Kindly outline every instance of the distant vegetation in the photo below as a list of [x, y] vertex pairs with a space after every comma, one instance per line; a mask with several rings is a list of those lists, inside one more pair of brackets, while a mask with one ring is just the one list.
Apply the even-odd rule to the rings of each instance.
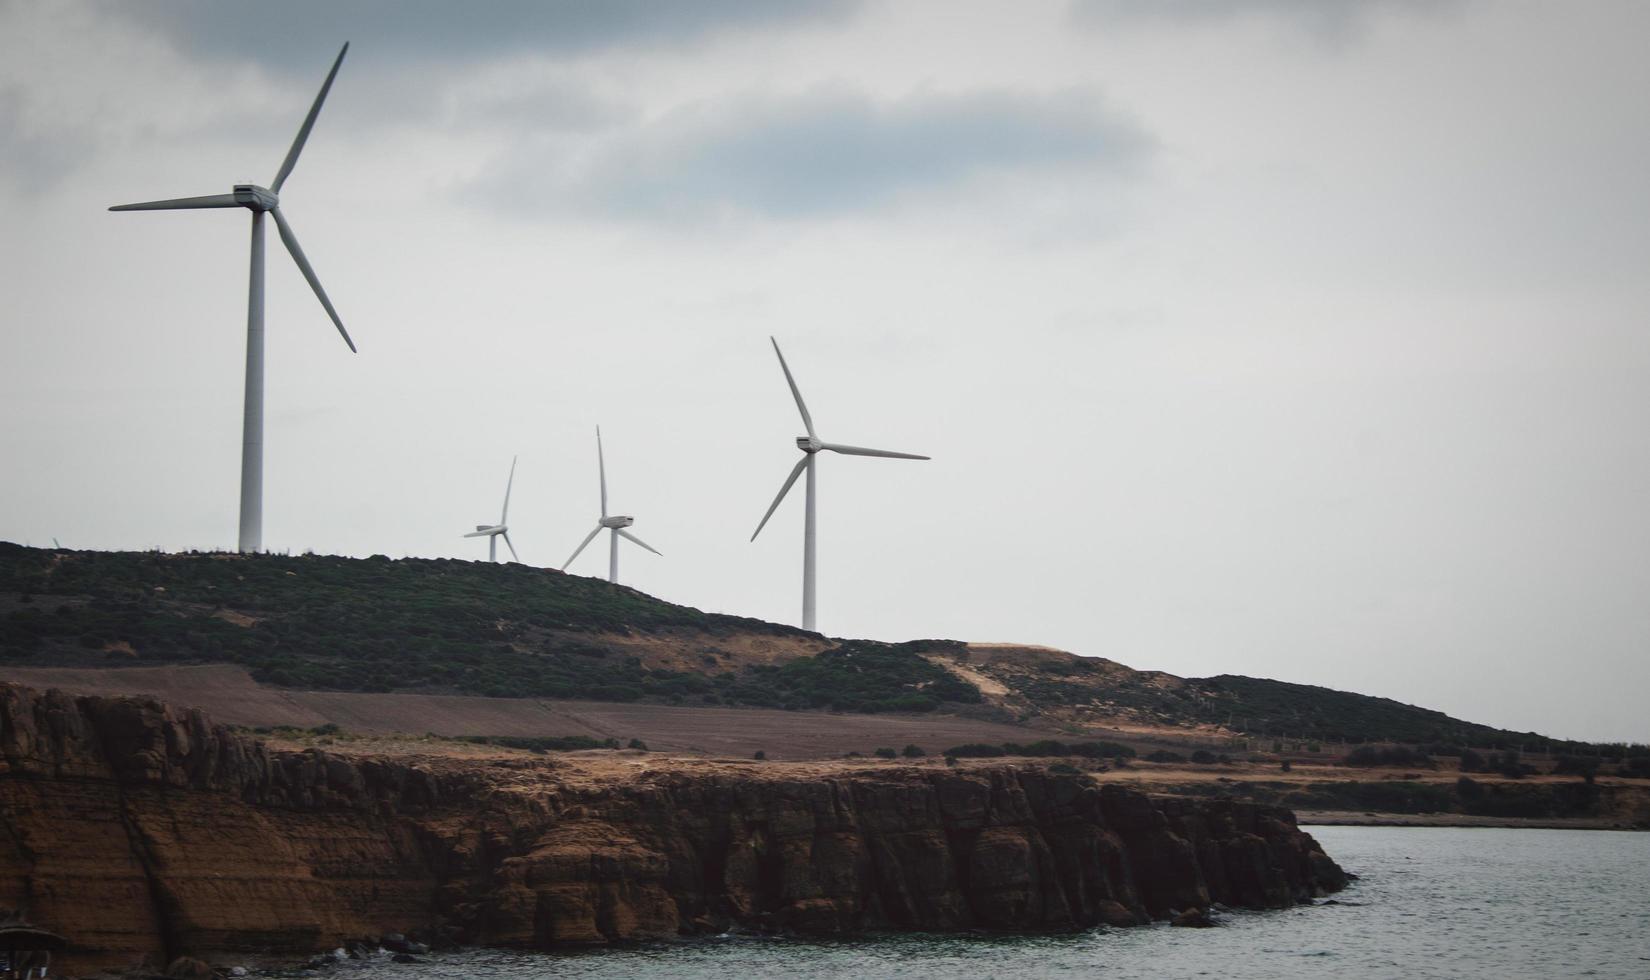
[[748, 668], [740, 675], [722, 674], [711, 677], [712, 690], [727, 702], [789, 709], [822, 708], [858, 712], [927, 712], [946, 704], [975, 704], [982, 700], [979, 690], [919, 655], [928, 649], [932, 641], [888, 645], [864, 641], [849, 641], [810, 658], [799, 658], [777, 666], [761, 665]]
[[1650, 745], [1579, 742], [1493, 728], [1452, 718], [1444, 713], [1391, 700], [1313, 686], [1231, 675], [1188, 681], [1195, 692], [1187, 702], [1186, 713], [1191, 720], [1231, 726], [1266, 737], [1283, 736], [1297, 741], [1353, 743], [1400, 743], [1414, 746], [1431, 755], [1454, 755], [1467, 748], [1590, 755], [1613, 760], [1650, 756]]
[[1395, 767], [1434, 768], [1436, 763], [1424, 752], [1404, 746], [1366, 746], [1355, 748], [1344, 757], [1343, 762], [1346, 766], [1365, 767]]
[[1266, 736], [1283, 736], [1298, 740], [1424, 744], [1440, 743], [1464, 746], [1497, 747], [1516, 744], [1517, 734], [1455, 719], [1443, 713], [1391, 700], [1312, 686], [1233, 675], [1224, 675], [1193, 681], [1199, 695], [1194, 713], [1203, 721], [1225, 724]]
[[970, 743], [946, 749], [943, 755], [954, 758], [985, 758], [1011, 756], [1036, 757], [1132, 758], [1136, 754], [1134, 749], [1126, 745], [1107, 741], [1095, 741], [1066, 743], [1055, 740], [1040, 740], [1029, 744], [1007, 743], [1000, 744]]
[[1415, 814], [1430, 813], [1458, 813], [1478, 816], [1536, 818], [1595, 817], [1610, 811], [1610, 789], [1582, 781], [1533, 784], [1477, 781], [1463, 776], [1455, 783], [1407, 781], [1347, 781], [1310, 783], [1304, 786], [1281, 782], [1234, 782], [1213, 787], [1194, 785], [1164, 787], [1169, 792], [1197, 796], [1223, 796], [1285, 806], [1297, 809]]
[[[515, 564], [441, 560], [266, 555], [126, 553], [49, 551], [0, 542], [0, 664], [96, 667], [218, 663], [242, 665], [261, 683], [303, 689], [380, 692], [409, 690], [494, 696], [876, 712], [991, 711], [977, 688], [927, 658], [961, 652], [963, 645], [937, 639], [894, 644], [847, 640], [818, 654], [771, 665], [730, 665], [713, 650], [714, 641], [732, 637], [818, 638], [791, 627], [674, 605], [604, 581]], [[1318, 687], [1232, 675], [1162, 684], [1162, 677], [1108, 668], [1103, 661], [1053, 657], [1012, 679], [1022, 717], [1079, 706], [1125, 708], [1168, 724], [1204, 724], [1242, 732], [1279, 752], [1283, 740], [1340, 755], [1365, 744], [1404, 744], [1427, 756], [1462, 756], [1463, 771], [1522, 772], [1519, 751], [1614, 762], [1619, 773], [1650, 778], [1650, 745], [1594, 745], [1496, 729], [1399, 702]], [[614, 637], [664, 638], [692, 658], [693, 667], [650, 668]]]
[[831, 709], [856, 712], [925, 711], [980, 702], [979, 690], [919, 655], [940, 645], [932, 641], [895, 645], [856, 641], [776, 666], [755, 666], [699, 672], [651, 669], [602, 640], [604, 634], [684, 632], [687, 645], [698, 635], [807, 635], [790, 627], [673, 605], [609, 583], [519, 565], [437, 560], [261, 555], [51, 552], [0, 543], [0, 663], [90, 666], [222, 663], [245, 665], [260, 682], [287, 687], [373, 692], [409, 689], [494, 696]]
[[539, 753], [573, 751], [593, 749], [617, 749], [621, 746], [616, 738], [598, 739], [581, 735], [541, 737], [467, 735], [454, 737], [458, 741], [526, 750]]
[[[1460, 753], [1458, 764], [1460, 771], [1471, 773], [1496, 773], [1512, 779], [1535, 774], [1540, 770], [1522, 761], [1518, 751], [1491, 752], [1486, 757], [1468, 748]], [[1570, 767], [1580, 766], [1580, 761], [1564, 755], [1559, 761], [1557, 772], [1578, 771]], [[1597, 771], [1598, 759], [1589, 759], [1593, 773]], [[1568, 759], [1569, 767], [1564, 766]]]

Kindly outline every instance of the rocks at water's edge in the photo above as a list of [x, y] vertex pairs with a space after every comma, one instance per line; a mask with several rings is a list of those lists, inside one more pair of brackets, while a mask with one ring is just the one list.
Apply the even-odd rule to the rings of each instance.
[[0, 684], [0, 908], [18, 908], [75, 944], [59, 961], [71, 972], [193, 957], [230, 963], [298, 958], [372, 935], [403, 956], [425, 951], [401, 932], [436, 941], [544, 947], [675, 936], [737, 927], [831, 933], [865, 930], [1051, 930], [1139, 923], [1224, 906], [1280, 908], [1338, 889], [1346, 877], [1284, 809], [1230, 802], [1160, 799], [1033, 767], [865, 769], [827, 776], [776, 767], [650, 772], [622, 781], [568, 781], [555, 761], [354, 760], [315, 751], [279, 752], [190, 712], [149, 700], [79, 697]]

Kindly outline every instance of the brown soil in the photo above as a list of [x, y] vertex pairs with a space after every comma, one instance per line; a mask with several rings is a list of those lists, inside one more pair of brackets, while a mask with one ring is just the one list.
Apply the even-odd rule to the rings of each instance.
[[620, 651], [626, 656], [637, 656], [646, 668], [702, 673], [709, 667], [719, 669], [776, 664], [816, 654], [835, 645], [822, 637], [807, 635], [774, 635], [750, 633], [736, 633], [725, 636], [714, 636], [698, 630], [667, 629], [650, 632], [575, 634], [577, 641]]
[[330, 720], [294, 700], [289, 692], [257, 685], [243, 668], [230, 665], [111, 668], [27, 668], [11, 666], [0, 667], [0, 680], [17, 682], [42, 690], [56, 687], [73, 693], [110, 696], [139, 695], [153, 696], [178, 705], [203, 707], [222, 723], [252, 726], [275, 726], [314, 727]]
[[7, 668], [0, 677], [42, 689], [55, 687], [82, 694], [155, 696], [179, 705], [202, 708], [223, 722], [253, 728], [282, 726], [312, 728], [331, 723], [349, 732], [368, 734], [554, 736], [573, 735], [643, 741], [654, 750], [746, 759], [759, 750], [776, 759], [821, 759], [915, 744], [933, 754], [967, 742], [1022, 742], [1061, 736], [1058, 732], [947, 715], [864, 715], [743, 708], [699, 707], [412, 694], [377, 694], [282, 690], [257, 685], [242, 667], [206, 666], [99, 669], [49, 668]]
[[[748, 760], [760, 749], [773, 762], [814, 765], [820, 775], [881, 763], [876, 760], [842, 760], [847, 753], [916, 745], [935, 755], [954, 745], [1098, 737], [1133, 744], [1142, 754], [1162, 745], [1184, 752], [1197, 742], [1219, 750], [1218, 732], [1137, 724], [1097, 726], [1078, 732], [1012, 725], [949, 715], [862, 715], [715, 707], [682, 707], [604, 702], [282, 690], [258, 685], [242, 667], [210, 666], [107, 668], [6, 668], [0, 678], [43, 689], [55, 687], [78, 694], [154, 696], [181, 706], [200, 707], [226, 723], [255, 728], [311, 729], [332, 723], [344, 731], [334, 736], [284, 734], [285, 744], [323, 745], [330, 751], [467, 758], [522, 755], [517, 751], [451, 741], [451, 736], [582, 736], [644, 741], [651, 753], [600, 751], [551, 755], [582, 772], [624, 772], [668, 766], [764, 765], [725, 760]], [[1259, 782], [1293, 784], [1398, 780], [1452, 784], [1461, 774], [1450, 766], [1430, 770], [1349, 768], [1297, 757], [1290, 772], [1281, 772], [1276, 763], [1240, 762], [1213, 765], [1134, 763], [1096, 777], [1154, 793], [1221, 795], [1223, 784]], [[1620, 814], [1587, 821], [1502, 822], [1453, 814], [1407, 816], [1345, 812], [1310, 814], [1317, 821], [1463, 826], [1610, 826], [1621, 823]], [[1600, 777], [1599, 784], [1635, 788], [1623, 799], [1650, 800], [1650, 787], [1642, 781]], [[1522, 783], [1573, 782], [1574, 776], [1530, 776]], [[1010, 760], [961, 761], [961, 765], [1000, 765]], [[1495, 782], [1501, 777], [1473, 774], [1481, 782]], [[944, 765], [935, 757], [923, 765]]]

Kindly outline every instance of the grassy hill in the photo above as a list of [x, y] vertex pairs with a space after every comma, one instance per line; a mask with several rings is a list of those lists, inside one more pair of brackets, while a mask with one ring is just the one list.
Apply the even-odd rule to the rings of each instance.
[[1358, 742], [1387, 741], [1414, 744], [1514, 748], [1550, 741], [1538, 735], [1503, 731], [1397, 701], [1302, 684], [1234, 675], [1205, 678], [1182, 678], [1155, 671], [1138, 671], [1106, 659], [1037, 648], [996, 646], [971, 647], [949, 654], [974, 673], [1010, 691], [1000, 701], [1017, 714], [1055, 716], [1080, 724], [1086, 719], [1114, 718], [1147, 725], [1192, 726], [1244, 733], [1260, 738], [1312, 742]]
[[[905, 646], [862, 642], [830, 643], [795, 628], [674, 605], [604, 582], [521, 565], [439, 560], [264, 555], [125, 553], [48, 551], [0, 543], [0, 662], [32, 666], [124, 666], [187, 663], [230, 663], [245, 666], [264, 684], [311, 689], [379, 692], [408, 690], [486, 695], [874, 711], [920, 711], [979, 702], [979, 692]], [[753, 663], [730, 652], [730, 639], [748, 646], [753, 638], [778, 646], [811, 644], [818, 653]]]
[[1228, 722], [1248, 728], [1252, 719], [1261, 726], [1260, 734], [1284, 736], [1299, 740], [1378, 741], [1458, 747], [1472, 746], [1505, 749], [1548, 740], [1530, 733], [1514, 733], [1464, 721], [1439, 712], [1391, 700], [1318, 687], [1236, 675], [1221, 675], [1191, 682], [1202, 697], [1197, 700], [1194, 716], [1205, 722], [1218, 724]]
[[1079, 729], [1125, 718], [1168, 727], [1202, 727], [1268, 738], [1509, 748], [1542, 746], [1561, 751], [1587, 748], [1478, 725], [1396, 701], [1239, 675], [1190, 680], [1054, 650], [976, 647], [946, 639], [896, 643], [830, 639], [792, 627], [672, 605], [623, 586], [521, 565], [443, 560], [264, 555], [77, 552], [0, 544], [0, 665], [101, 667], [209, 663], [241, 664], [265, 685], [313, 690], [438, 693], [867, 712], [969, 712], [985, 717], [1033, 719]]

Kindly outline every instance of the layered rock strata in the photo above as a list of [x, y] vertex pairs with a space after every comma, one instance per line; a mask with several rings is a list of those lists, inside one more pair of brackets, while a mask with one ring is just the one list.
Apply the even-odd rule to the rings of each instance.
[[1238, 803], [1157, 798], [1033, 766], [961, 768], [713, 763], [614, 755], [605, 760], [367, 758], [273, 749], [188, 711], [150, 700], [83, 697], [0, 684], [0, 904], [70, 938], [66, 969], [83, 972], [187, 955], [227, 964], [296, 957], [358, 937], [404, 932], [455, 942], [545, 947], [669, 937], [741, 926], [832, 933], [866, 930], [1053, 930], [1141, 923], [1214, 903], [1250, 908], [1284, 907], [1342, 887], [1346, 877], [1284, 809]]

